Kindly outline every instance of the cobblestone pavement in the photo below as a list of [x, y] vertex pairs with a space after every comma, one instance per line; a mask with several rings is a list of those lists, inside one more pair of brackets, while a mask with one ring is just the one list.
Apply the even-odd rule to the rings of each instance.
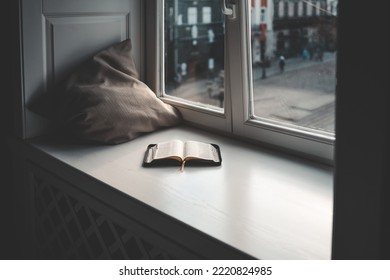
[[301, 59], [289, 60], [286, 61], [285, 71], [282, 73], [274, 65], [266, 79], [257, 78], [254, 82], [254, 112], [257, 116], [286, 122], [302, 126], [309, 127], [330, 132], [334, 132], [335, 115], [335, 90], [336, 86], [335, 69], [335, 55], [329, 54], [321, 61], [302, 61]]
[[[262, 78], [263, 70], [259, 67], [253, 68], [253, 88], [254, 114], [259, 117], [271, 119], [330, 132], [334, 132], [334, 128], [335, 116], [334, 112], [336, 80], [335, 75], [335, 53], [325, 53], [322, 61], [312, 61], [299, 58], [286, 59], [286, 64], [283, 73], [279, 70], [277, 61], [273, 61], [270, 67], [266, 69], [266, 78]], [[211, 84], [206, 80], [194, 80], [183, 83], [169, 94], [195, 102], [221, 107], [220, 92], [221, 90], [216, 83]]]

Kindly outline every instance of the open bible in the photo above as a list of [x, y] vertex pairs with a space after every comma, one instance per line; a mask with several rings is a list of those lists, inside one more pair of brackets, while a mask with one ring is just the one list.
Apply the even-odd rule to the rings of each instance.
[[181, 170], [183, 170], [185, 165], [203, 165], [216, 166], [221, 165], [222, 160], [220, 152], [219, 146], [215, 144], [207, 143], [196, 141], [191, 141], [171, 140], [173, 141], [163, 142], [155, 144], [150, 144], [147, 148], [142, 166], [152, 166], [175, 165], [181, 165]]

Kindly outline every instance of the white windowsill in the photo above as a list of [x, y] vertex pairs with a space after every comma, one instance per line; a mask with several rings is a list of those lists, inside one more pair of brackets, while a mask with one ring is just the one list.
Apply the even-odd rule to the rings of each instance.
[[[258, 259], [331, 259], [331, 241], [333, 210], [333, 173], [332, 168], [270, 151], [259, 147], [197, 129], [186, 127], [176, 127], [148, 134], [124, 144], [113, 146], [86, 146], [64, 145], [31, 141], [34, 146], [56, 158], [156, 209]], [[194, 140], [216, 143], [220, 146], [223, 161], [221, 167], [187, 167], [182, 174], [177, 167], [145, 168], [141, 166], [145, 151], [148, 144], [166, 141], [171, 139]]]

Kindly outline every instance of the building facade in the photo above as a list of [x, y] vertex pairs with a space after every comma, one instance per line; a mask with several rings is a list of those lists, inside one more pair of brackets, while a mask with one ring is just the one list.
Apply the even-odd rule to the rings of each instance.
[[307, 53], [313, 59], [315, 54], [321, 53], [325, 51], [334, 51], [336, 48], [336, 30], [337, 0], [312, 0], [308, 1], [302, 0], [251, 0], [252, 61], [253, 65], [260, 64], [264, 59], [266, 62], [280, 56], [289, 57], [295, 57]]
[[[321, 54], [325, 51], [336, 51], [336, 36], [337, 0], [251, 0], [250, 4], [252, 61], [252, 65], [262, 65], [267, 66], [269, 62], [281, 56], [288, 58], [308, 54], [309, 58], [313, 59], [317, 57], [321, 58]], [[187, 79], [201, 79], [215, 77], [224, 67], [224, 16], [221, 10], [222, 0], [166, 0], [164, 9], [165, 37], [165, 79], [166, 85], [174, 85], [178, 80]]]
[[221, 12], [221, 1], [209, 0], [200, 0], [196, 1], [182, 0], [167, 0], [165, 3], [165, 10], [164, 14], [165, 18], [165, 62], [166, 84], [175, 83], [175, 79], [203, 79], [216, 74], [224, 67], [224, 16]]
[[336, 47], [336, 27], [337, 5], [337, 0], [312, 0], [308, 1], [300, 0], [274, 0], [274, 14], [273, 21], [274, 25], [273, 36], [273, 47], [275, 55], [283, 55], [287, 57], [294, 57], [302, 55], [305, 50], [309, 53], [310, 57], [319, 52], [330, 51], [335, 51]]

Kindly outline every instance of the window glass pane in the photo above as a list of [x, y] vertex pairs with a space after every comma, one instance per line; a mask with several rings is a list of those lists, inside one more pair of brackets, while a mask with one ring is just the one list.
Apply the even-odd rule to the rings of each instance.
[[164, 44], [165, 48], [164, 67], [165, 96], [202, 106], [210, 107], [214, 109], [222, 109], [224, 105], [224, 17], [221, 11], [221, 0], [215, 0], [191, 1], [182, 0], [166, 0], [164, 3]]
[[[284, 0], [253, 0], [251, 6], [251, 36], [252, 58], [252, 87], [253, 85], [251, 112], [253, 118], [261, 121], [292, 126], [296, 128], [314, 130], [318, 132], [334, 133], [335, 117], [334, 113], [336, 80], [336, 15], [337, 0], [314, 0], [308, 1]], [[266, 18], [255, 16], [260, 13], [264, 13]], [[284, 7], [288, 7], [288, 16], [285, 15]]]

